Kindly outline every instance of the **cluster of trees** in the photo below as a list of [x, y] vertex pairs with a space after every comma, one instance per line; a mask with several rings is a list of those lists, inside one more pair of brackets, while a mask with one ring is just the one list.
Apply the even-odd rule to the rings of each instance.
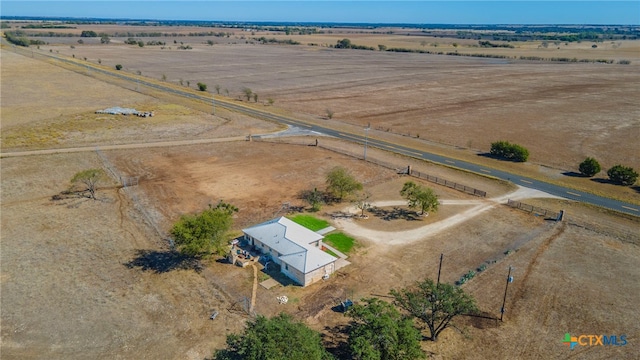
[[[607, 170], [607, 175], [612, 183], [625, 186], [630, 186], [636, 183], [639, 175], [633, 168], [617, 164]], [[601, 166], [595, 158], [587, 157], [584, 161], [579, 164], [579, 170], [582, 175], [586, 177], [592, 177], [601, 171]]]
[[[250, 101], [252, 97], [255, 103], [256, 102], [258, 101], [258, 94], [253, 92], [250, 88], [246, 87], [245, 87], [241, 89], [243, 90], [242, 91], [248, 102], [249, 101]], [[217, 87], [216, 89], [218, 92], [219, 94], [219, 90]]]
[[[452, 325], [452, 320], [459, 315], [476, 313], [478, 309], [474, 299], [460, 288], [426, 279], [408, 288], [390, 291], [393, 302], [388, 302], [375, 298], [367, 298], [349, 308], [345, 314], [351, 320], [347, 328], [348, 338], [346, 342], [350, 358], [360, 360], [410, 360], [427, 358], [420, 345], [423, 336], [420, 329], [426, 329], [426, 338], [436, 342], [440, 333]], [[330, 359], [334, 358], [323, 346], [320, 334], [310, 329], [305, 325], [294, 320], [290, 315], [281, 314], [270, 319], [260, 316], [249, 322], [243, 333], [227, 335], [226, 348], [215, 352], [214, 359], [221, 360], [244, 359]]]
[[346, 39], [338, 40], [336, 44], [335, 46], [334, 44], [334, 48], [350, 49], [371, 50], [375, 50], [375, 48], [373, 47], [358, 45], [351, 43], [350, 39], [344, 38]]
[[[301, 197], [309, 203], [312, 211], [319, 211], [323, 203], [341, 202], [345, 200], [349, 200], [361, 211], [361, 215], [364, 216], [364, 211], [370, 207], [369, 199], [372, 195], [368, 192], [363, 190], [363, 186], [348, 170], [343, 167], [337, 166], [330, 170], [326, 176], [326, 191], [321, 191], [316, 188], [302, 192]], [[403, 186], [399, 193], [408, 201], [408, 207], [420, 209], [420, 215], [427, 215], [431, 211], [437, 211], [439, 203], [437, 196], [432, 189], [417, 184], [411, 181], [407, 181]]]
[[83, 30], [80, 36], [83, 37], [98, 37], [98, 35], [95, 31], [89, 30]]
[[516, 144], [512, 144], [506, 141], [498, 141], [491, 144], [490, 155], [507, 160], [519, 162], [526, 162], [528, 158], [529, 154], [528, 150], [521, 146]]
[[312, 211], [319, 211], [323, 203], [341, 202], [345, 200], [350, 199], [359, 191], [363, 190], [363, 185], [358, 181], [355, 178], [348, 170], [343, 167], [337, 166], [330, 170], [325, 177], [326, 185], [326, 191], [321, 191], [316, 188], [309, 191], [303, 191], [301, 194], [301, 198], [307, 201], [311, 207]]
[[129, 38], [123, 42], [126, 44], [133, 45], [137, 45], [140, 47], [144, 47], [145, 43], [143, 41], [139, 41], [133, 38]]
[[174, 225], [171, 231], [175, 245], [179, 252], [185, 255], [198, 258], [208, 256], [212, 254], [224, 255], [227, 248], [227, 234], [233, 223], [233, 214], [237, 212], [238, 208], [228, 203], [221, 201], [215, 206], [209, 205], [209, 207], [200, 213], [193, 215], [183, 215]]
[[19, 46], [28, 47], [29, 47], [30, 43], [30, 41], [23, 32], [19, 31], [7, 31], [4, 33], [6, 40], [12, 44]]
[[292, 40], [292, 39], [281, 40], [274, 38], [267, 38], [263, 36], [263, 37], [258, 38], [254, 38], [254, 40], [261, 42], [263, 44], [275, 44], [294, 45], [300, 45], [300, 42]]
[[480, 47], [493, 48], [514, 48], [514, 46], [510, 44], [499, 44], [493, 43], [489, 41], [482, 41], [482, 40], [478, 42]]

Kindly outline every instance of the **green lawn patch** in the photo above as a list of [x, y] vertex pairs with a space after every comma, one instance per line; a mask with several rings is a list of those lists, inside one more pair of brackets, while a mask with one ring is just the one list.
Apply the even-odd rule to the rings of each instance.
[[329, 226], [329, 224], [327, 221], [316, 218], [314, 216], [301, 214], [295, 216], [290, 219], [296, 223], [305, 227], [313, 231], [317, 231], [325, 228]]
[[345, 254], [349, 253], [355, 245], [355, 240], [352, 238], [342, 233], [333, 233], [325, 236], [323, 240], [325, 242], [339, 251]]
[[332, 251], [327, 248], [323, 250], [325, 251], [323, 252], [325, 252], [337, 258], [340, 257]]

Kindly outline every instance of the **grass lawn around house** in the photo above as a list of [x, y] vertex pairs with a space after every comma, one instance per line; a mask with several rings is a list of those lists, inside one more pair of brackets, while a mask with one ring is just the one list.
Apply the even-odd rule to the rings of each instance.
[[339, 256], [332, 251], [327, 248], [326, 247], [323, 251], [334, 257], [339, 258]]
[[348, 254], [356, 244], [355, 239], [352, 238], [342, 233], [333, 233], [325, 236], [323, 240], [326, 243], [335, 248], [339, 251], [345, 254]]
[[313, 216], [301, 214], [290, 218], [294, 222], [307, 228], [313, 231], [317, 231], [325, 228], [329, 226], [329, 224], [327, 221], [319, 219]]

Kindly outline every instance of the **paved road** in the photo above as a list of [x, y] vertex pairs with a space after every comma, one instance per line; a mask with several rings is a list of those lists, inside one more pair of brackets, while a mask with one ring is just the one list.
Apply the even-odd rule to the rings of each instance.
[[368, 139], [361, 135], [341, 132], [330, 128], [317, 125], [311, 125], [296, 119], [278, 115], [225, 101], [213, 99], [211, 94], [207, 93], [200, 94], [182, 90], [136, 78], [129, 74], [110, 71], [95, 67], [91, 64], [83, 64], [78, 61], [73, 61], [47, 54], [38, 54], [79, 66], [84, 66], [89, 70], [136, 83], [140, 85], [175, 94], [184, 97], [211, 102], [217, 107], [225, 108], [255, 117], [303, 128], [339, 138], [361, 143], [369, 147], [374, 147], [420, 159], [502, 179], [510, 181], [516, 184], [543, 191], [554, 195], [611, 209], [640, 217], [640, 206], [625, 202], [599, 196], [585, 192], [560, 186], [471, 163], [454, 159], [375, 139]]

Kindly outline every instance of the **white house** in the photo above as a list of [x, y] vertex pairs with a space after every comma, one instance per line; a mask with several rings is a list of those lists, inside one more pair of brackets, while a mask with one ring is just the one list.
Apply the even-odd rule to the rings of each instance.
[[306, 286], [332, 274], [335, 270], [336, 257], [330, 255], [322, 250], [322, 242], [323, 236], [304, 227], [283, 216], [243, 230], [245, 240], [264, 254], [269, 256], [273, 261], [281, 266], [281, 272], [302, 286]]

